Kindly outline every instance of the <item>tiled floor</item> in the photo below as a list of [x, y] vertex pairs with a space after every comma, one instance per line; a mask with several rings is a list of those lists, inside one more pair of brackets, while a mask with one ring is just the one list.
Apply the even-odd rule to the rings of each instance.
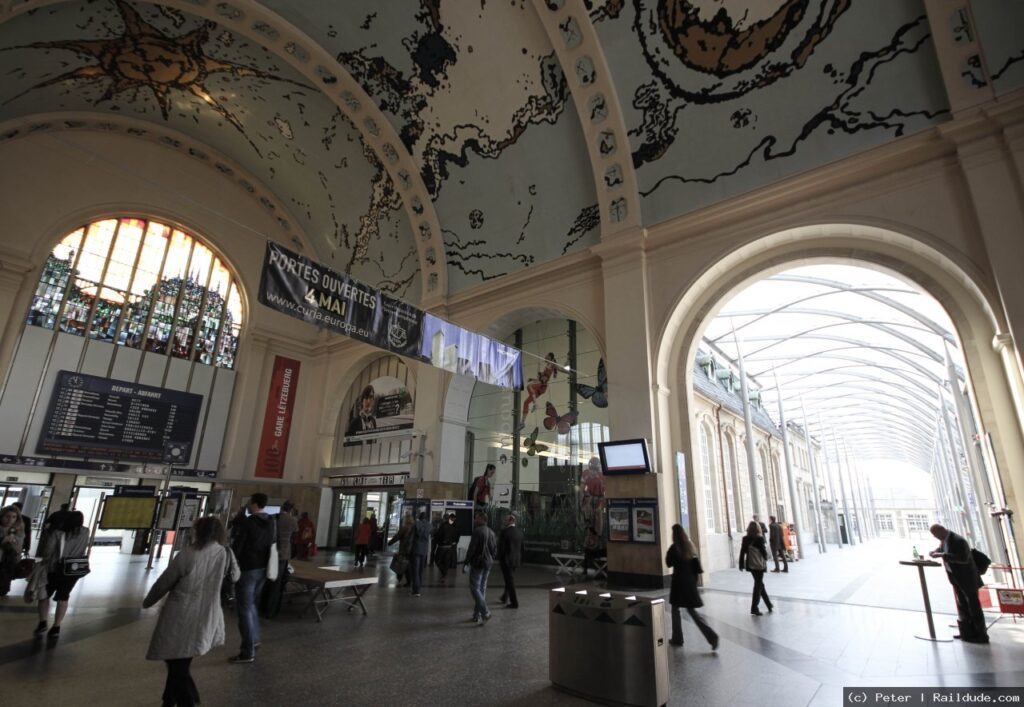
[[[882, 598], [892, 605], [913, 607], [921, 596], [912, 567], [891, 573], [888, 545], [879, 543], [807, 559], [792, 566], [789, 575], [767, 575], [777, 608], [773, 615], [749, 616], [749, 576], [732, 570], [714, 574], [705, 593], [705, 616], [723, 638], [717, 654], [711, 653], [692, 624], [685, 623], [686, 647], [671, 650], [671, 705], [838, 706], [843, 685], [1024, 685], [1024, 625], [1002, 620], [991, 630], [992, 643], [987, 646], [924, 642], [913, 637], [925, 629], [922, 611], [829, 602], [829, 598], [858, 582], [849, 600]], [[263, 625], [263, 646], [254, 665], [231, 666], [225, 661], [238, 646], [233, 614], [228, 614], [228, 644], [195, 661], [193, 671], [205, 705], [561, 705], [588, 704], [552, 688], [548, 681], [547, 594], [557, 584], [551, 570], [531, 567], [520, 570], [520, 610], [493, 607], [495, 617], [482, 629], [466, 622], [473, 608], [463, 574], [450, 579], [445, 586], [432, 576], [419, 599], [398, 588], [381, 561], [381, 582], [366, 595], [369, 616], [354, 615], [332, 606], [321, 625], [290, 610]], [[31, 641], [35, 611], [13, 595], [0, 603], [0, 693], [19, 704], [64, 705], [158, 705], [164, 677], [164, 665], [143, 660], [157, 612], [138, 609], [141, 599], [157, 572], [145, 573], [145, 562], [99, 549], [94, 557], [96, 570], [80, 585], [58, 644]], [[946, 590], [941, 569], [928, 578], [935, 603]], [[322, 564], [352, 561], [345, 555], [322, 558]], [[939, 615], [936, 625], [947, 633], [950, 616]], [[894, 583], [884, 591], [869, 591], [881, 582]], [[490, 586], [500, 583], [496, 572]]]

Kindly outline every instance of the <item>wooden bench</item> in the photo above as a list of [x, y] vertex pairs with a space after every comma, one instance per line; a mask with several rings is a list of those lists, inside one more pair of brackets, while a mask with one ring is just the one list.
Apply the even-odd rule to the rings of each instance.
[[[555, 571], [556, 575], [564, 573], [571, 575], [584, 571], [583, 565], [584, 555], [571, 553], [552, 553], [551, 556], [556, 562], [557, 566]], [[602, 576], [607, 577], [607, 559], [603, 557], [594, 558], [595, 578]]]
[[301, 615], [313, 608], [317, 616], [317, 621], [321, 622], [323, 616], [330, 604], [341, 601], [346, 604], [350, 613], [356, 607], [361, 609], [364, 615], [368, 614], [362, 598], [366, 591], [378, 582], [376, 575], [370, 576], [362, 574], [342, 571], [336, 566], [317, 567], [310, 562], [302, 561], [293, 561], [291, 565], [293, 570], [288, 576], [287, 583], [298, 585], [303, 589], [287, 593], [308, 596], [309, 600]]

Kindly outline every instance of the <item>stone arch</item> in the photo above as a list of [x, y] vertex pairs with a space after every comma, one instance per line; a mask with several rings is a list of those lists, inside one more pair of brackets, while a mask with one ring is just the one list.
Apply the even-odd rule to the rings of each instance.
[[877, 268], [905, 279], [929, 293], [946, 309], [959, 336], [983, 429], [992, 435], [997, 463], [1009, 504], [1016, 509], [1024, 489], [1024, 443], [1020, 412], [1021, 373], [992, 286], [962, 255], [940, 251], [935, 237], [903, 227], [896, 228], [870, 225], [825, 223], [792, 228], [753, 239], [723, 256], [683, 289], [659, 332], [655, 370], [657, 385], [671, 392], [659, 399], [656, 427], [660, 440], [661, 464], [668, 464], [667, 449], [693, 450], [693, 436], [687, 411], [694, 391], [690, 367], [705, 326], [733, 292], [776, 272], [806, 264], [842, 262]]

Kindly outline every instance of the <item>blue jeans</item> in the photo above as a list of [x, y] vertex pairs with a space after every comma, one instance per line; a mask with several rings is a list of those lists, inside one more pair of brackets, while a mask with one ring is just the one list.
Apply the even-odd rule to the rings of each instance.
[[409, 568], [411, 572], [412, 594], [421, 594], [422, 576], [426, 558], [424, 555], [412, 554], [410, 557], [410, 563]]
[[266, 568], [243, 570], [239, 580], [236, 584], [236, 609], [241, 640], [240, 653], [245, 656], [255, 656], [254, 644], [260, 641], [259, 630], [259, 625], [256, 601], [266, 577]]
[[475, 602], [473, 618], [482, 618], [490, 615], [486, 601], [486, 593], [490, 569], [490, 565], [482, 569], [470, 567], [469, 580], [470, 590]]

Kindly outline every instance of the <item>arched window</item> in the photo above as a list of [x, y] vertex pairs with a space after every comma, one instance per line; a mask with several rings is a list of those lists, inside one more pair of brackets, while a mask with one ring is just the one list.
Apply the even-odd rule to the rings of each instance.
[[716, 531], [714, 487], [713, 474], [712, 447], [710, 437], [710, 433], [706, 424], [700, 423], [700, 450], [703, 480], [706, 529], [712, 532]]
[[196, 237], [166, 224], [140, 218], [116, 218], [93, 222], [65, 236], [52, 251], [45, 264], [28, 313], [27, 324], [157, 354], [225, 368], [234, 368], [242, 319], [242, 306], [237, 280], [227, 265]]

